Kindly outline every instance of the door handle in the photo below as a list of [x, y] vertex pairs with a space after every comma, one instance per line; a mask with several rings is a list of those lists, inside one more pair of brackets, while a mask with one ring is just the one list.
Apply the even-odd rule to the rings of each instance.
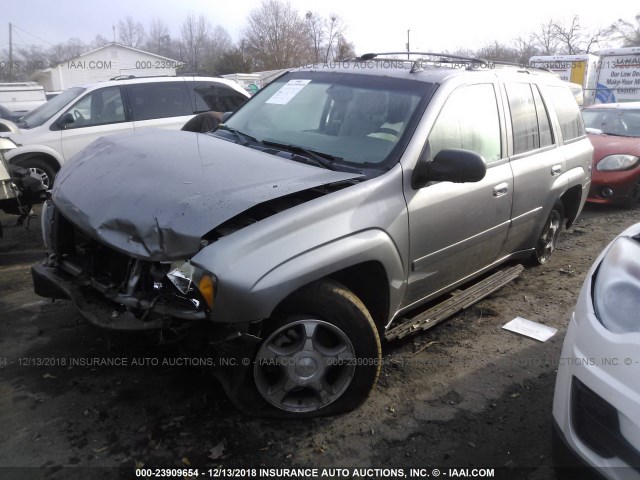
[[508, 192], [508, 183], [504, 182], [494, 186], [493, 191], [493, 196], [496, 197], [500, 197], [506, 195]]
[[551, 167], [551, 175], [553, 176], [557, 176], [561, 174], [562, 170], [562, 169], [561, 165], [555, 165]]

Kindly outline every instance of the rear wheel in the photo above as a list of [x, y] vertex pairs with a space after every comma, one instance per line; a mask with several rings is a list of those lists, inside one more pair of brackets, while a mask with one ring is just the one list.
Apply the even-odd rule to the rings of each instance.
[[16, 162], [21, 167], [27, 169], [31, 172], [36, 174], [40, 178], [47, 189], [51, 188], [57, 172], [51, 165], [49, 162], [39, 157], [34, 157]]
[[265, 330], [255, 356], [251, 374], [246, 376], [245, 386], [233, 400], [245, 411], [257, 415], [284, 418], [302, 418], [336, 414], [354, 409], [366, 399], [377, 380], [381, 365], [381, 347], [376, 327], [364, 304], [351, 292], [337, 282], [325, 280], [311, 285], [296, 294]]
[[556, 248], [560, 234], [564, 217], [564, 210], [562, 202], [558, 201], [552, 209], [535, 246], [535, 251], [531, 258], [533, 262], [540, 265], [547, 263]]

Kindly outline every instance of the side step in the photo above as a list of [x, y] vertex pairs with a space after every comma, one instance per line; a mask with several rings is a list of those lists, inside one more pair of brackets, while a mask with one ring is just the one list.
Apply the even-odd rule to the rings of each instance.
[[431, 308], [411, 318], [399, 319], [400, 323], [386, 331], [384, 338], [388, 341], [399, 339], [432, 328], [446, 319], [474, 304], [519, 276], [524, 269], [523, 265], [516, 265], [497, 272], [462, 291], [455, 292], [452, 297], [447, 299]]

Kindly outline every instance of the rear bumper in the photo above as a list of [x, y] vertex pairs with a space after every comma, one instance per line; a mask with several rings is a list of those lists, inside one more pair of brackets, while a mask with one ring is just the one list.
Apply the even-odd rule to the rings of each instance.
[[[114, 294], [109, 297], [90, 286], [79, 286], [73, 277], [60, 269], [43, 264], [32, 265], [31, 271], [35, 293], [46, 298], [70, 300], [86, 320], [93, 325], [104, 329], [120, 331], [144, 331], [168, 328], [176, 319], [190, 322], [208, 320], [207, 314], [202, 311], [194, 311], [177, 308], [170, 304], [158, 302], [150, 302], [127, 296]], [[133, 314], [129, 309], [122, 311], [123, 305], [134, 308], [142, 309], [146, 312], [139, 317]]]

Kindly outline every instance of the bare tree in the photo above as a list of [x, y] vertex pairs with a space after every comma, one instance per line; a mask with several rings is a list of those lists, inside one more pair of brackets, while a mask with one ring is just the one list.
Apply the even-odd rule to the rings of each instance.
[[188, 67], [197, 73], [200, 66], [200, 62], [205, 54], [205, 50], [211, 30], [211, 25], [205, 16], [201, 15], [196, 19], [193, 14], [189, 14], [183, 23], [181, 31], [182, 35], [182, 40], [187, 51]]
[[313, 51], [314, 62], [318, 63], [320, 60], [320, 56], [323, 49], [325, 30], [325, 20], [317, 13], [308, 11], [305, 16], [311, 39]]
[[139, 48], [143, 43], [145, 39], [145, 31], [143, 26], [140, 22], [136, 22], [131, 16], [127, 16], [124, 20], [120, 20], [118, 24], [119, 40], [123, 45], [135, 48]]
[[539, 54], [540, 53], [536, 45], [536, 41], [535, 36], [531, 35], [528, 37], [523, 37], [521, 36], [514, 40], [513, 44], [513, 48], [516, 56], [516, 63], [523, 65], [527, 65], [531, 57]]
[[355, 48], [353, 44], [347, 41], [343, 34], [339, 33], [337, 36], [335, 42], [335, 46], [333, 50], [334, 54], [334, 60], [338, 61], [350, 58], [356, 57]]
[[90, 49], [96, 49], [104, 46], [109, 44], [110, 42], [108, 39], [103, 36], [99, 34], [97, 34], [91, 42], [90, 45]]
[[246, 49], [253, 56], [257, 69], [277, 69], [290, 67], [303, 64], [309, 59], [311, 47], [309, 40], [307, 26], [296, 10], [287, 2], [280, 0], [263, 0], [261, 5], [250, 13], [247, 20], [247, 25], [244, 32]]
[[542, 24], [539, 31], [532, 34], [534, 39], [534, 43], [541, 55], [556, 55], [558, 52], [559, 41], [556, 35], [555, 23], [552, 19], [548, 19], [546, 23]]
[[609, 32], [613, 38], [622, 42], [622, 46], [625, 47], [640, 46], [640, 13], [634, 17], [635, 22], [631, 22], [626, 20], [620, 19], [609, 27]]
[[219, 74], [217, 64], [222, 58], [224, 54], [234, 49], [232, 38], [229, 33], [221, 26], [216, 26], [206, 42], [203, 54], [203, 58], [201, 64], [201, 71], [211, 74]]
[[553, 31], [557, 40], [563, 48], [564, 53], [572, 55], [583, 53], [588, 53], [601, 42], [605, 34], [605, 30], [601, 28], [591, 31], [586, 31], [580, 24], [580, 20], [578, 15], [574, 15], [569, 24], [556, 22], [553, 23]]
[[345, 28], [343, 21], [338, 15], [332, 13], [327, 22], [327, 40], [325, 58], [325, 63], [332, 59], [336, 60], [335, 48], [340, 37], [344, 41], [344, 35], [343, 35]]
[[155, 18], [150, 23], [145, 49], [151, 52], [159, 55], [168, 56], [171, 40], [168, 26], [160, 19]]

